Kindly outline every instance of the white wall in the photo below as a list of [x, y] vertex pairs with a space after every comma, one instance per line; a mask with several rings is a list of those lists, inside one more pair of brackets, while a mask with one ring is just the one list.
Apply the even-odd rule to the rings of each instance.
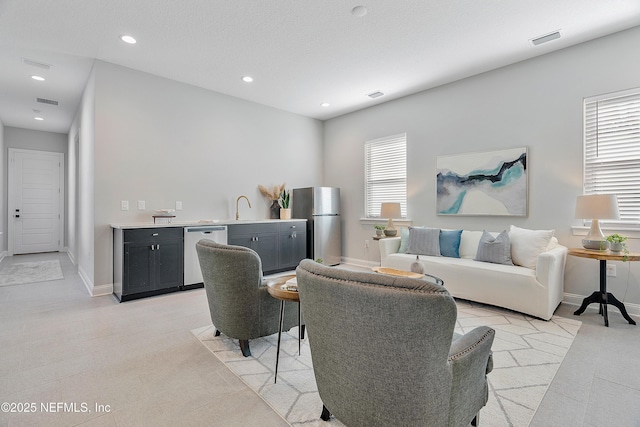
[[[8, 246], [6, 238], [8, 223], [7, 209], [8, 203], [8, 149], [13, 148], [52, 152], [64, 153], [66, 163], [67, 144], [66, 146], [67, 135], [58, 133], [40, 131], [4, 126], [4, 140], [3, 144], [1, 162], [3, 169], [2, 177], [0, 183], [2, 183], [3, 199], [2, 212], [0, 216], [2, 220], [0, 230], [4, 232], [2, 236], [2, 250], [6, 250]], [[66, 172], [65, 174], [65, 190], [68, 184]], [[65, 207], [66, 205], [66, 192], [65, 194]]]
[[4, 190], [0, 198], [0, 232], [3, 232], [0, 236], [0, 261], [3, 257], [8, 248], [7, 241], [7, 229], [6, 210], [8, 205], [7, 196], [7, 191], [5, 191], [6, 186], [8, 169], [5, 162], [7, 157], [4, 140], [4, 125], [0, 119], [0, 162], [3, 166], [2, 174], [0, 172], [0, 189]]
[[[95, 79], [95, 151], [92, 156], [80, 154], [81, 164], [89, 165], [91, 157], [94, 162], [94, 178], [90, 176], [88, 168], [80, 173], [80, 182], [93, 182], [94, 255], [89, 256], [88, 265], [95, 263], [95, 270], [89, 274], [95, 287], [112, 284], [112, 223], [150, 222], [153, 209], [174, 208], [176, 201], [183, 201], [183, 210], [178, 213], [177, 221], [232, 218], [235, 213], [235, 200], [240, 195], [247, 195], [253, 205], [250, 210], [242, 200], [240, 214], [245, 219], [268, 218], [270, 202], [260, 196], [258, 184], [269, 186], [286, 182], [288, 188], [322, 184], [322, 146], [323, 126], [319, 121], [97, 60], [94, 67]], [[84, 139], [87, 124], [82, 122], [81, 147], [91, 149]], [[137, 211], [137, 200], [146, 201], [146, 211]], [[122, 200], [129, 200], [130, 210], [125, 212], [120, 209]], [[81, 195], [89, 196], [81, 189]]]
[[[325, 185], [342, 187], [344, 229], [343, 246], [344, 257], [372, 262], [379, 262], [378, 246], [373, 241], [368, 252], [364, 247], [364, 239], [372, 240], [373, 230], [372, 224], [362, 224], [359, 219], [363, 216], [363, 143], [371, 139], [406, 132], [408, 143], [408, 213], [414, 224], [446, 228], [502, 230], [512, 225], [536, 229], [554, 229], [561, 243], [571, 247], [580, 246], [581, 237], [572, 235], [570, 226], [580, 224], [574, 217], [576, 195], [582, 194], [582, 103], [584, 97], [636, 87], [640, 87], [640, 56], [635, 54], [640, 38], [640, 26], [636, 28], [536, 58], [337, 118], [325, 122]], [[462, 217], [438, 216], [435, 212], [435, 165], [437, 156], [490, 150], [528, 146], [529, 212], [528, 217]], [[597, 286], [598, 262], [569, 257], [564, 292], [584, 296], [589, 295]], [[640, 305], [640, 263], [617, 263], [618, 277], [609, 280], [609, 289], [620, 299]], [[632, 250], [640, 251], [640, 242], [634, 239], [630, 244]]]

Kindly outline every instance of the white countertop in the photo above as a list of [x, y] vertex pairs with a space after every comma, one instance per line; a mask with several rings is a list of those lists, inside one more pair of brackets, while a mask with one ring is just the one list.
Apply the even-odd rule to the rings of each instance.
[[210, 220], [188, 221], [173, 221], [169, 223], [163, 221], [162, 223], [145, 222], [112, 224], [109, 225], [115, 229], [153, 228], [162, 227], [189, 227], [198, 226], [221, 225], [246, 224], [261, 223], [300, 221], [303, 222], [307, 219], [290, 219], [286, 220], [276, 219], [262, 219], [260, 220], [256, 219], [254, 220]]

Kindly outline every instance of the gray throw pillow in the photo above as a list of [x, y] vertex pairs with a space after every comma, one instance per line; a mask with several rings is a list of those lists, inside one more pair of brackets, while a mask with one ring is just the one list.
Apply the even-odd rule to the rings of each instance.
[[440, 248], [439, 241], [440, 229], [409, 227], [409, 238], [406, 253], [411, 254], [434, 256], [440, 256]]
[[506, 229], [494, 238], [490, 233], [485, 230], [479, 242], [475, 260], [480, 261], [494, 263], [498, 264], [513, 265], [511, 257], [511, 250], [509, 236]]

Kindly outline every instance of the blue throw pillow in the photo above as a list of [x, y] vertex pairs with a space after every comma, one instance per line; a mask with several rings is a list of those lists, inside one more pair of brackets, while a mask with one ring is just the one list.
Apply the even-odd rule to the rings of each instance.
[[398, 253], [406, 253], [407, 247], [408, 247], [409, 233], [409, 229], [406, 227], [402, 227], [400, 231], [401, 241], [400, 247], [398, 251]]
[[461, 238], [462, 230], [441, 230], [439, 236], [440, 252], [442, 256], [449, 257], [460, 258], [459, 251], [460, 242]]

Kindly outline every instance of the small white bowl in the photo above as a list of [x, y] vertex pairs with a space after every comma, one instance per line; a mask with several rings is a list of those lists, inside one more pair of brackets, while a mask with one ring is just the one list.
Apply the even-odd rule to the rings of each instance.
[[158, 215], [162, 215], [169, 216], [176, 211], [173, 209], [156, 209], [155, 211]]

